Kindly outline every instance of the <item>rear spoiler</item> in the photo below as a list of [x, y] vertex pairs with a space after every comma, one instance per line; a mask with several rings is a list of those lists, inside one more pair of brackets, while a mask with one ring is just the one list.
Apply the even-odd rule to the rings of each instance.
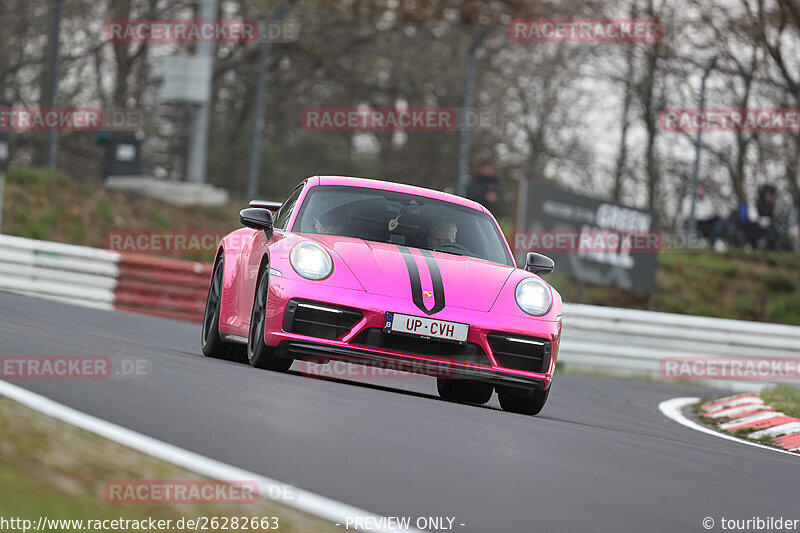
[[262, 200], [253, 200], [249, 202], [249, 206], [255, 208], [262, 208], [267, 209], [271, 211], [276, 211], [283, 205], [279, 202], [268, 201]]

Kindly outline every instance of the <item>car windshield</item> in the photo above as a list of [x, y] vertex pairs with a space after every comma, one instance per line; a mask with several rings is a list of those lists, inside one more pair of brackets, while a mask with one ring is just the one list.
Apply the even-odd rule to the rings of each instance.
[[403, 193], [350, 186], [323, 186], [312, 187], [304, 201], [293, 228], [294, 232], [344, 236], [473, 257], [510, 266], [514, 264], [496, 224], [487, 214], [477, 210], [444, 201]]

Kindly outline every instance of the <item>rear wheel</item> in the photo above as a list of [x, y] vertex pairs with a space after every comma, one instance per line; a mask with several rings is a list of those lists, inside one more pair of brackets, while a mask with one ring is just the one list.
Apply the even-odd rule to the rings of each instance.
[[264, 340], [269, 280], [268, 268], [264, 267], [259, 275], [251, 317], [247, 349], [247, 358], [253, 367], [283, 372], [289, 369], [292, 363], [292, 359], [278, 357], [275, 348], [266, 345]]
[[219, 333], [219, 326], [222, 290], [224, 271], [224, 260], [221, 256], [215, 265], [205, 307], [202, 328], [202, 351], [205, 356], [222, 359], [242, 362], [246, 361], [245, 346], [223, 342]]
[[477, 381], [445, 378], [437, 378], [437, 386], [438, 392], [441, 398], [448, 400], [466, 403], [480, 404], [481, 405], [487, 403], [491, 398], [493, 392], [493, 388], [490, 384]]
[[536, 391], [529, 395], [525, 395], [509, 390], [498, 390], [498, 396], [499, 402], [503, 410], [516, 413], [528, 415], [536, 415], [540, 413], [546, 402], [549, 394], [550, 388], [543, 391]]

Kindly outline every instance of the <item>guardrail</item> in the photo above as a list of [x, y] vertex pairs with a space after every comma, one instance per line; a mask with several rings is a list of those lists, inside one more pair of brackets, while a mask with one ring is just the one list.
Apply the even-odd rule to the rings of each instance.
[[185, 320], [201, 321], [211, 270], [211, 266], [200, 263], [159, 258], [58, 243], [0, 235], [0, 290], [106, 310], [116, 309]]
[[[117, 309], [193, 321], [201, 321], [212, 266], [200, 263], [129, 254], [78, 246], [0, 235], [0, 290], [53, 299], [68, 303], [104, 309]], [[563, 337], [558, 359], [566, 368], [661, 378], [661, 361], [665, 358], [687, 358], [692, 357], [747, 358], [800, 357], [800, 327], [578, 304], [565, 304]], [[704, 380], [704, 384], [726, 389], [757, 390], [772, 382], [735, 382], [724, 380]]]
[[64, 302], [103, 309], [112, 309], [114, 302], [114, 291], [119, 271], [117, 264], [120, 258], [118, 253], [94, 248], [21, 238], [12, 236], [0, 235], [0, 290], [33, 296], [43, 297]]
[[123, 253], [119, 262], [119, 275], [115, 292], [115, 308], [118, 309], [190, 321], [201, 322], [213, 267], [207, 264]]
[[[731, 360], [738, 358], [754, 359], [787, 357], [800, 358], [800, 327], [765, 323], [576, 304], [564, 304], [563, 331], [559, 360], [567, 368], [632, 375], [644, 375], [655, 378], [661, 378], [661, 361], [666, 358], [717, 358]], [[699, 381], [709, 386], [737, 390], [758, 390], [777, 381], [737, 381], [711, 379]]]

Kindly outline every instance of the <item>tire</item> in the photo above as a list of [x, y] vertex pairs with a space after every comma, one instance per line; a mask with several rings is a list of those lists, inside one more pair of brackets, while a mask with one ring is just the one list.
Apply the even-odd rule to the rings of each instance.
[[499, 402], [503, 410], [510, 412], [527, 415], [535, 415], [539, 414], [545, 405], [550, 391], [549, 387], [546, 391], [534, 391], [532, 395], [524, 396], [509, 390], [498, 390], [498, 396]]
[[251, 317], [247, 348], [247, 359], [252, 366], [257, 368], [283, 372], [287, 371], [293, 362], [292, 358], [284, 358], [278, 357], [275, 348], [266, 345], [264, 340], [266, 313], [269, 283], [269, 277], [268, 268], [263, 267], [258, 278]]
[[444, 378], [437, 378], [437, 389], [441, 398], [452, 401], [482, 405], [486, 403], [490, 400], [494, 390], [492, 385], [478, 381], [456, 379]]
[[246, 351], [243, 345], [222, 342], [219, 332], [219, 325], [222, 289], [224, 274], [224, 260], [221, 256], [215, 265], [204, 311], [201, 341], [202, 351], [205, 356], [220, 359], [241, 362], [246, 362]]

